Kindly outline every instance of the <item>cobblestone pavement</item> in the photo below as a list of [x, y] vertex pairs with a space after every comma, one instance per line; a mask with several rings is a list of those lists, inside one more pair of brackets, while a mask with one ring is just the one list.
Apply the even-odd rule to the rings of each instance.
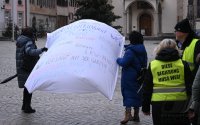
[[[121, 120], [124, 116], [124, 108], [122, 105], [122, 98], [120, 90], [120, 84], [118, 79], [118, 81], [114, 95], [112, 102], [107, 99], [102, 95], [98, 93], [90, 94], [59, 94], [37, 91], [33, 93], [32, 106], [36, 109], [36, 113], [30, 114], [24, 114], [21, 110], [23, 89], [19, 89], [17, 85], [17, 80], [16, 78], [11, 81], [5, 84], [0, 84], [0, 125], [119, 125]], [[15, 62], [15, 43], [8, 41], [0, 41], [0, 81], [16, 73]], [[145, 116], [140, 112], [141, 122], [139, 123], [130, 122], [126, 125], [152, 125], [151, 116]], [[155, 45], [156, 41], [145, 41], [145, 44], [148, 51], [149, 60], [153, 59], [152, 51]], [[38, 47], [43, 47], [45, 43], [45, 39], [40, 39], [37, 41]], [[120, 80], [120, 73], [119, 78]]]

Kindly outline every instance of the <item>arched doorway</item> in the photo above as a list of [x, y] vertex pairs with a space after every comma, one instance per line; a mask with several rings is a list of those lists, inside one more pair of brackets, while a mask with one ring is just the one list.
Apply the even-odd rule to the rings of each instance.
[[146, 13], [145, 13], [141, 15], [140, 14], [139, 21], [139, 30], [143, 35], [147, 36], [151, 36], [152, 34], [152, 20], [151, 15], [150, 15]]

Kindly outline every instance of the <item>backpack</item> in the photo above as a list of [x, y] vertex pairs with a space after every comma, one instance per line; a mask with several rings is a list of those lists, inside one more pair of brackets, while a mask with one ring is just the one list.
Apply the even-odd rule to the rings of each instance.
[[145, 76], [147, 71], [147, 68], [146, 67], [142, 67], [138, 74], [137, 79], [138, 82], [140, 86], [144, 83]]
[[136, 55], [138, 54], [135, 54], [138, 59], [139, 60], [141, 65], [142, 65], [137, 77], [137, 79], [136, 79], [140, 87], [137, 92], [138, 94], [140, 92], [143, 87], [145, 76], [146, 76], [147, 68], [145, 65], [146, 64], [143, 64], [140, 60], [140, 58]]

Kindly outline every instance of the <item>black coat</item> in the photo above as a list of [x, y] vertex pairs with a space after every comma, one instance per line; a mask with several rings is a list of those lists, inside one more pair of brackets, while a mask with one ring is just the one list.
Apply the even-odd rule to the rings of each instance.
[[[183, 104], [189, 103], [188, 102], [188, 100], [184, 101], [161, 101], [151, 102], [151, 99], [153, 91], [153, 77], [151, 69], [151, 65], [149, 63], [149, 65], [146, 77], [145, 78], [145, 82], [143, 94], [142, 109], [142, 111], [146, 113], [149, 112], [150, 112], [150, 103], [152, 106], [152, 113], [153, 121], [154, 125], [180, 125], [178, 124], [184, 125], [188, 125], [190, 124], [188, 118], [184, 116], [186, 115], [183, 113], [182, 113], [185, 108]], [[156, 56], [156, 60], [158, 60], [166, 62], [175, 61], [179, 59], [180, 59], [179, 55], [177, 50], [173, 49], [164, 49]], [[191, 86], [192, 84], [190, 75], [191, 73], [189, 66], [185, 61], [183, 61], [184, 69], [184, 75], [186, 90], [188, 96], [192, 95], [191, 94]], [[168, 113], [166, 113], [166, 111], [174, 111], [170, 109], [174, 109], [177, 110], [175, 115]], [[179, 107], [177, 108], [173, 108], [177, 106]], [[165, 111], [165, 113], [162, 112]]]
[[141, 105], [141, 93], [137, 93], [138, 90], [140, 86], [137, 80], [138, 73], [142, 67], [146, 67], [147, 63], [147, 55], [145, 47], [143, 44], [131, 44], [125, 47], [125, 53], [123, 57], [117, 59], [117, 63], [122, 67], [121, 88], [121, 92], [123, 97], [123, 105], [127, 107], [140, 107]]
[[[28, 70], [24, 68], [24, 65], [29, 65], [28, 69], [32, 69], [37, 62], [39, 58], [39, 56], [42, 52], [42, 50], [41, 49], [37, 49], [37, 47], [34, 41], [30, 38], [22, 35], [17, 38], [16, 47], [16, 66], [18, 77], [18, 84], [19, 88], [24, 88], [24, 85], [27, 79], [31, 72], [31, 70]], [[29, 57], [27, 61], [27, 58], [25, 61], [25, 54]], [[28, 64], [32, 63], [31, 64], [31, 65]]]
[[[195, 46], [194, 53], [194, 60], [193, 58], [195, 65], [195, 67], [193, 71], [192, 72], [193, 76], [192, 74], [193, 78], [191, 79], [193, 80], [195, 76], [199, 66], [200, 62], [200, 61], [198, 62], [196, 62], [196, 58], [199, 53], [200, 55], [200, 40], [198, 40]], [[186, 47], [188, 47], [194, 38], [199, 39], [194, 33], [190, 33], [187, 37], [183, 43], [181, 47], [182, 48], [180, 49], [184, 51]]]

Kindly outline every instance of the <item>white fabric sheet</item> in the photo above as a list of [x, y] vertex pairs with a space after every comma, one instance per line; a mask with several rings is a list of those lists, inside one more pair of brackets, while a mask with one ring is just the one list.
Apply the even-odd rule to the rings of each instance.
[[53, 92], [60, 93], [83, 93], [100, 92], [106, 97], [111, 100], [112, 99], [116, 84], [118, 75], [118, 68], [116, 61], [117, 57], [121, 56], [122, 50], [124, 43], [125, 39], [118, 31], [111, 27], [103, 23], [92, 20], [80, 20], [60, 28], [55, 31], [51, 33], [47, 34], [47, 39], [46, 46], [49, 50], [43, 54], [31, 73], [25, 84], [26, 87], [30, 93], [34, 92], [36, 90]]

